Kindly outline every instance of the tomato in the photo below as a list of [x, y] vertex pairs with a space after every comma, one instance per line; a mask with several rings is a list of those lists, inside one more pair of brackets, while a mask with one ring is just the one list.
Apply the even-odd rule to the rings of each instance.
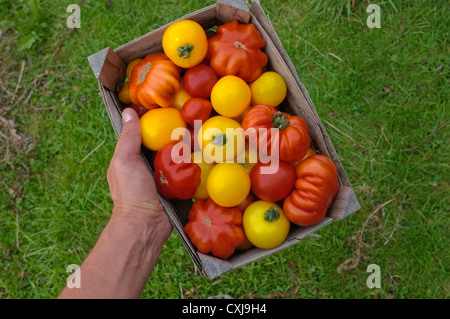
[[205, 99], [210, 97], [212, 89], [218, 80], [217, 74], [215, 72], [211, 67], [205, 64], [200, 64], [187, 70], [184, 76], [183, 80], [184, 86], [187, 92], [193, 97], [203, 98]]
[[185, 102], [191, 98], [192, 97], [188, 94], [183, 85], [183, 79], [181, 79], [180, 82], [180, 86], [179, 90], [175, 93], [171, 107], [178, 109], [180, 112]]
[[217, 27], [216, 35], [208, 40], [208, 52], [207, 57], [210, 61], [210, 65], [219, 76], [231, 75], [235, 75], [247, 82], [252, 82], [260, 76], [263, 68], [268, 63], [268, 57], [261, 49], [265, 46], [265, 42], [258, 31], [252, 23], [244, 24], [238, 23], [236, 19]]
[[132, 104], [131, 107], [135, 110], [138, 115], [139, 119], [140, 118], [146, 113], [150, 110], [142, 106], [134, 104]]
[[183, 141], [191, 146], [191, 151], [193, 152], [197, 151], [201, 151], [201, 149], [199, 145], [194, 127], [187, 125], [187, 130], [188, 128], [189, 134], [184, 135]]
[[243, 119], [246, 114], [250, 110], [252, 106], [250, 104], [239, 116], [235, 117], [233, 117], [233, 119], [240, 123], [242, 123]]
[[207, 190], [210, 197], [212, 199], [218, 204], [224, 207], [231, 207], [239, 205], [247, 196], [250, 191], [250, 177], [242, 166], [236, 163], [219, 163], [212, 168], [207, 180]]
[[[167, 144], [172, 141], [172, 133], [175, 128], [186, 128], [186, 124], [178, 110], [173, 108], [157, 108], [149, 111], [141, 117], [140, 122], [142, 140], [142, 144], [150, 150], [157, 151]], [[177, 140], [181, 140], [184, 137], [182, 136]]]
[[163, 34], [162, 43], [163, 49], [166, 55], [177, 65], [183, 68], [190, 68], [202, 62], [206, 55], [208, 46], [208, 42], [205, 31], [197, 22], [190, 20], [183, 20], [172, 23]]
[[337, 170], [334, 164], [328, 157], [321, 155], [313, 155], [300, 162], [296, 169], [296, 173], [297, 179], [295, 183], [295, 188], [289, 196], [284, 200], [283, 205], [287, 218], [292, 222], [301, 226], [308, 226], [313, 225], [321, 221], [325, 216], [328, 209], [331, 205], [339, 189], [339, 183], [337, 174]]
[[243, 229], [244, 235], [244, 240], [240, 245], [235, 248], [240, 251], [244, 251], [249, 249], [253, 247], [254, 246], [248, 239], [245, 234], [245, 232]]
[[270, 162], [266, 164], [259, 162], [254, 166], [250, 174], [252, 191], [257, 197], [265, 201], [276, 202], [281, 200], [288, 196], [294, 187], [296, 179], [296, 173], [294, 168], [286, 161], [279, 160], [278, 169], [273, 173], [265, 174], [263, 170], [267, 170], [271, 165], [275, 164]]
[[202, 98], [191, 98], [185, 102], [182, 108], [181, 113], [182, 117], [187, 123], [194, 126], [194, 120], [200, 120], [202, 125], [210, 116], [212, 108], [210, 101]]
[[120, 91], [118, 92], [118, 96], [120, 101], [125, 104], [129, 104], [132, 103], [132, 102], [129, 95], [129, 82], [125, 82], [122, 87]]
[[233, 207], [229, 208], [221, 207], [209, 198], [207, 201], [199, 200], [195, 201], [188, 215], [188, 222], [184, 229], [193, 245], [197, 247], [198, 251], [204, 254], [212, 253], [212, 255], [221, 258], [229, 258], [234, 252], [236, 247], [244, 241], [244, 234], [241, 226], [242, 222], [242, 215], [238, 208]]
[[[192, 152], [191, 159], [194, 163], [198, 164], [201, 170], [201, 180], [200, 184], [197, 188], [196, 191], [192, 197], [196, 199], [201, 199], [205, 200], [209, 198], [209, 196], [207, 190], [207, 179], [214, 165], [213, 163], [210, 164], [205, 162], [202, 158], [201, 150], [193, 153]], [[202, 160], [198, 162], [196, 160], [197, 158]]]
[[264, 72], [260, 77], [250, 84], [251, 94], [251, 104], [254, 105], [263, 104], [268, 105], [274, 107], [278, 106], [285, 98], [287, 93], [287, 87], [285, 82], [281, 75], [277, 73], [272, 71]]
[[155, 53], [147, 56], [132, 69], [129, 87], [129, 93], [131, 101], [135, 104], [141, 105], [149, 109], [153, 108], [157, 105], [164, 107], [168, 107], [172, 104], [175, 93], [180, 89], [180, 68], [170, 61], [164, 53]]
[[252, 170], [254, 166], [258, 161], [258, 152], [255, 146], [247, 142], [246, 143], [245, 148], [245, 152], [240, 154], [237, 158], [237, 162], [244, 167], [244, 168], [249, 175]]
[[240, 127], [239, 123], [232, 119], [222, 116], [215, 116], [208, 119], [201, 127], [198, 133], [198, 142], [202, 149], [204, 157], [207, 162], [211, 162], [213, 161], [218, 163], [233, 160], [245, 150], [245, 140], [242, 128]]
[[157, 190], [163, 196], [168, 199], [188, 199], [192, 197], [201, 181], [201, 170], [198, 164], [189, 162], [190, 152], [187, 154], [183, 153], [184, 148], [181, 148], [178, 154], [180, 157], [180, 162], [176, 162], [172, 159], [174, 148], [179, 143], [184, 143], [182, 142], [172, 142], [163, 146], [156, 154], [154, 160], [154, 179]]
[[131, 79], [131, 75], [132, 71], [136, 65], [142, 61], [144, 59], [140, 58], [139, 58], [132, 60], [127, 66], [126, 71], [126, 75], [128, 79]]
[[297, 167], [300, 162], [313, 155], [317, 154], [315, 150], [314, 149], [310, 147], [307, 152], [305, 156], [304, 156], [302, 160], [295, 162], [291, 162], [291, 165], [295, 168]]
[[264, 249], [270, 249], [279, 246], [286, 238], [289, 232], [290, 224], [283, 211], [279, 206], [272, 202], [264, 201], [256, 201], [247, 207], [243, 216], [243, 225], [245, 233], [249, 241], [256, 247]]
[[[298, 116], [290, 116], [289, 114], [277, 111], [273, 107], [266, 105], [254, 105], [244, 117], [242, 124], [244, 130], [251, 128], [255, 129], [258, 136], [257, 144], [260, 152], [268, 151], [269, 156], [274, 144], [279, 147], [279, 159], [290, 162], [295, 162], [301, 160], [305, 155], [310, 145], [310, 138], [308, 134], [308, 125], [303, 119]], [[260, 139], [267, 144], [267, 149], [260, 149]], [[267, 129], [267, 134], [260, 134], [261, 127]], [[276, 127], [275, 134], [272, 134], [271, 129]]]
[[250, 103], [251, 97], [251, 92], [246, 82], [237, 76], [229, 75], [221, 78], [214, 86], [211, 93], [211, 103], [216, 112], [223, 116], [232, 117], [237, 117], [244, 112]]
[[240, 212], [244, 213], [247, 207], [256, 200], [256, 199], [255, 195], [251, 192], [249, 192], [246, 198], [238, 205], [236, 206], [242, 211]]

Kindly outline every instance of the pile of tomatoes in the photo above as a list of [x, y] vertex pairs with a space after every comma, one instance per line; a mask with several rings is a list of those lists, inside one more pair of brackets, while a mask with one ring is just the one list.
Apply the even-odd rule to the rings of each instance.
[[[126, 72], [128, 80], [119, 92], [119, 100], [130, 105], [139, 113], [143, 145], [154, 152], [153, 162], [155, 183], [160, 194], [169, 199], [178, 200], [193, 199], [193, 204], [188, 216], [185, 232], [200, 252], [228, 259], [237, 249], [244, 250], [255, 246], [262, 249], [274, 248], [283, 243], [288, 235], [291, 223], [302, 226], [308, 226], [321, 222], [339, 189], [336, 167], [330, 159], [316, 153], [310, 146], [307, 123], [301, 118], [276, 110], [287, 95], [287, 86], [281, 74], [267, 70], [268, 57], [263, 50], [265, 42], [253, 24], [240, 24], [235, 20], [217, 27], [216, 34], [209, 37], [199, 24], [190, 20], [181, 20], [170, 25], [164, 33], [162, 41], [163, 52], [154, 53], [129, 63]], [[244, 132], [255, 131], [256, 136], [253, 140]]]

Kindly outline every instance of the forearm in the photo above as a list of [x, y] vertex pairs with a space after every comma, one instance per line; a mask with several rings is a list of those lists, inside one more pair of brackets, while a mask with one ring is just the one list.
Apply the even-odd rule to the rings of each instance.
[[[161, 249], [171, 231], [167, 227], [167, 222], [155, 220], [150, 221], [133, 218], [127, 214], [120, 214], [114, 213], [101, 235], [97, 243], [81, 267], [80, 280], [82, 288], [70, 288], [66, 287], [58, 298], [138, 298], [155, 264]], [[167, 228], [161, 231], [161, 227]]]

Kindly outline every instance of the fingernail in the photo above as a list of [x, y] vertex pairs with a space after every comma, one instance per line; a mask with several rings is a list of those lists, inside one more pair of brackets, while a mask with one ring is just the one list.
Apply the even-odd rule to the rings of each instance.
[[132, 115], [128, 111], [124, 110], [122, 113], [122, 124], [124, 124], [128, 122], [132, 119]]

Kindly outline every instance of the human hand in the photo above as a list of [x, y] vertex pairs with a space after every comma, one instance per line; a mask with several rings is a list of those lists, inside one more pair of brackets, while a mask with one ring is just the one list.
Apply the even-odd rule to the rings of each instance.
[[162, 207], [157, 196], [157, 192], [153, 177], [140, 158], [141, 135], [138, 114], [131, 108], [125, 108], [122, 113], [122, 132], [117, 143], [115, 151], [110, 163], [107, 174], [107, 179], [109, 184], [111, 196], [114, 204], [113, 213], [113, 217], [122, 218], [126, 220], [148, 223], [157, 225], [158, 233], [167, 238], [172, 230], [171, 225], [165, 213], [163, 212]]

